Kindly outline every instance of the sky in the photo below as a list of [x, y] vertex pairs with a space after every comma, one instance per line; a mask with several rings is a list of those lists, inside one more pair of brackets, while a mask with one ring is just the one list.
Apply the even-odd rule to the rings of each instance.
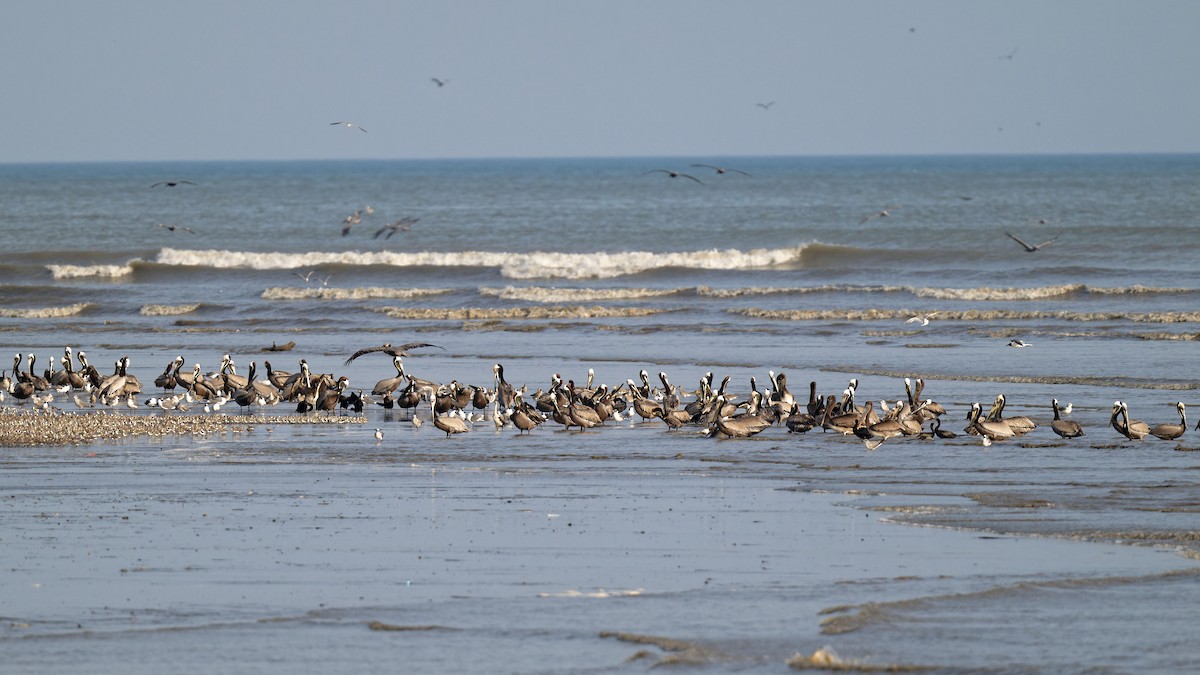
[[[0, 162], [516, 157], [832, 155], [1200, 152], [1200, 3], [1193, 0], [913, 0], [603, 0], [443, 0], [426, 2], [331, 0], [50, 0], [6, 3], [0, 28]], [[367, 130], [329, 125], [351, 120]]]

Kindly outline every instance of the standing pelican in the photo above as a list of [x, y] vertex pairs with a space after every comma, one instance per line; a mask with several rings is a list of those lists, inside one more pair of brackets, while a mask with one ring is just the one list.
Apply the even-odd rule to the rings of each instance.
[[1114, 401], [1110, 422], [1111, 426], [1120, 434], [1131, 440], [1141, 440], [1151, 432], [1150, 427], [1140, 420], [1130, 420], [1128, 414], [1128, 407], [1123, 401]]
[[1150, 434], [1162, 440], [1175, 440], [1184, 434], [1187, 428], [1185, 409], [1185, 404], [1177, 401], [1176, 406], [1180, 419], [1179, 424], [1169, 423], [1165, 423], [1157, 425], [1150, 430]]
[[1051, 426], [1053, 432], [1063, 438], [1076, 438], [1084, 435], [1081, 425], [1073, 420], [1065, 420], [1060, 418], [1060, 413], [1063, 409], [1059, 407], [1059, 403], [1057, 399], [1052, 399], [1053, 419]]

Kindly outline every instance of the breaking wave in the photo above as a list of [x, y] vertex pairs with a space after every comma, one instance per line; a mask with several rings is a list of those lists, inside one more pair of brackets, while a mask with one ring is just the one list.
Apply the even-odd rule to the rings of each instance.
[[89, 307], [89, 303], [79, 303], [73, 305], [58, 307], [52, 307], [32, 309], [6, 308], [0, 308], [0, 318], [21, 318], [26, 319], [49, 318], [57, 318], [78, 315]]
[[[986, 310], [943, 311], [937, 311], [936, 321], [1035, 320], [1051, 320], [1084, 322], [1099, 321], [1127, 321], [1145, 323], [1200, 323], [1200, 312], [1088, 312], [1054, 311]], [[795, 321], [870, 321], [908, 319], [918, 313], [908, 309], [881, 309], [877, 308], [857, 310], [812, 309], [808, 310], [772, 310], [756, 308], [734, 308], [725, 310], [730, 313], [761, 319]]]
[[408, 299], [451, 293], [453, 289], [386, 288], [382, 287], [340, 288], [306, 288], [272, 287], [264, 290], [261, 297], [266, 300], [305, 300], [309, 299], [328, 300]]
[[197, 311], [201, 306], [200, 302], [195, 304], [175, 305], [149, 304], [141, 307], [140, 314], [144, 316], [174, 316], [187, 314]]
[[582, 288], [523, 287], [508, 286], [503, 288], [493, 288], [483, 287], [479, 289], [480, 295], [509, 300], [549, 303], [562, 302], [590, 302], [645, 299], [669, 296], [690, 292], [689, 288], [660, 289], [638, 288], [594, 289]]
[[117, 278], [132, 274], [133, 270], [133, 264], [141, 261], [133, 260], [121, 265], [59, 265], [53, 264], [45, 266], [55, 280], [92, 277]]
[[223, 269], [242, 268], [260, 270], [293, 269], [323, 265], [416, 267], [497, 267], [504, 277], [517, 279], [560, 278], [566, 279], [609, 278], [668, 268], [722, 270], [764, 268], [798, 261], [805, 248], [801, 247], [742, 251], [733, 249], [659, 253], [646, 251], [577, 253], [553, 252], [495, 252], [473, 251], [451, 252], [315, 252], [297, 253], [162, 249], [154, 260], [157, 264], [172, 266], [196, 266]]
[[559, 319], [622, 318], [647, 316], [666, 312], [671, 310], [641, 308], [590, 306], [575, 305], [571, 306], [541, 307], [522, 307], [497, 309], [487, 308], [409, 308], [389, 307], [379, 308], [375, 310], [397, 319], [443, 320], [500, 320]]

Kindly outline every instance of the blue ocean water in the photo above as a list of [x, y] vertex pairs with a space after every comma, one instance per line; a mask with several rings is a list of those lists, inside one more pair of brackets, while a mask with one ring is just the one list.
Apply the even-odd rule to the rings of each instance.
[[[1200, 334], [1200, 232], [1200, 155], [1045, 157], [773, 157], [0, 165], [0, 348], [49, 360], [70, 345], [101, 365], [127, 355], [144, 383], [179, 354], [211, 371], [226, 352], [244, 369], [271, 345], [296, 342], [293, 352], [269, 355], [276, 367], [294, 370], [302, 357], [318, 372], [345, 374], [357, 390], [395, 373], [384, 357], [342, 361], [360, 347], [418, 340], [440, 345], [406, 359], [408, 372], [439, 382], [491, 383], [493, 363], [504, 362], [510, 382], [545, 388], [555, 372], [582, 383], [593, 368], [597, 381], [616, 386], [646, 369], [691, 389], [706, 372], [731, 376], [731, 390], [745, 398], [750, 378], [785, 371], [798, 397], [809, 380], [824, 394], [837, 394], [855, 377], [865, 398], [897, 400], [905, 377], [924, 377], [928, 394], [950, 410], [944, 427], [960, 430], [969, 405], [1005, 393], [1011, 414], [1029, 415], [1042, 425], [1032, 435], [985, 450], [967, 437], [934, 446], [891, 440], [875, 453], [831, 434], [790, 435], [776, 426], [747, 443], [718, 446], [744, 477], [794, 482], [799, 490], [882, 493], [875, 504], [897, 520], [957, 528], [1160, 545], [1195, 553], [1197, 467], [1183, 441], [1128, 443], [1107, 425], [1116, 398], [1150, 423], [1175, 421], [1175, 401], [1195, 402], [1195, 341]], [[577, 434], [540, 429], [527, 443], [490, 430], [450, 440], [372, 407], [366, 427], [382, 426], [393, 439], [401, 427], [430, 464], [490, 465], [489, 452], [505, 455], [514, 471], [548, 471], [563, 453], [577, 452], [584, 473], [596, 456], [618, 473], [628, 452], [684, 457], [713, 452], [709, 439], [668, 432], [657, 422]], [[337, 434], [278, 431], [273, 443], [245, 440], [181, 447], [150, 461], [156, 471], [180, 462], [247, 462], [271, 477], [270, 465], [344, 466], [360, 489], [373, 464], [355, 451], [374, 443], [367, 427]], [[1112, 648], [1129, 651], [1166, 631], [1140, 593], [1179, 594], [1154, 577], [1116, 593], [1145, 623]], [[885, 659], [980, 667], [948, 626], [907, 642], [932, 646], [932, 660], [905, 653]], [[1066, 444], [1048, 431], [1051, 398], [1071, 403], [1088, 436]], [[1053, 663], [1070, 671], [1102, 666], [1083, 644]], [[1187, 658], [1161, 660], [1161, 653], [1131, 660], [1133, 669], [1187, 669]], [[64, 460], [32, 452], [12, 464], [38, 471]], [[1024, 667], [1043, 653], [1031, 647], [1000, 666]], [[1006, 636], [1024, 635], [1024, 622], [996, 619]], [[1033, 603], [1035, 615], [1058, 619], [1054, 602]], [[164, 626], [191, 620], [173, 605]], [[1083, 623], [1104, 634], [1110, 614]], [[424, 652], [421, 663], [463, 664]], [[218, 624], [227, 618], [222, 609], [199, 614]], [[1004, 599], [997, 613], [1031, 605]], [[1009, 233], [1031, 244], [1050, 243], [1028, 253]], [[1033, 345], [1019, 350], [1005, 346], [1014, 338]], [[933, 312], [928, 325], [907, 322]], [[720, 174], [700, 163], [737, 169]], [[664, 620], [663, 630], [692, 627]], [[463, 614], [439, 605], [456, 622]]]

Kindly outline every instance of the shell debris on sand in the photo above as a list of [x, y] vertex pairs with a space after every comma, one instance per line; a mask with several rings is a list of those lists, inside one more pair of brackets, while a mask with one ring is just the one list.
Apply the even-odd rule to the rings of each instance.
[[297, 424], [363, 424], [366, 420], [361, 417], [322, 417], [225, 415], [132, 415], [112, 413], [104, 411], [89, 413], [61, 412], [13, 412], [7, 410], [0, 414], [0, 447], [23, 447], [45, 445], [70, 445], [88, 443], [98, 440], [147, 436], [152, 437], [174, 435], [204, 435], [229, 431], [242, 431], [254, 426]]

